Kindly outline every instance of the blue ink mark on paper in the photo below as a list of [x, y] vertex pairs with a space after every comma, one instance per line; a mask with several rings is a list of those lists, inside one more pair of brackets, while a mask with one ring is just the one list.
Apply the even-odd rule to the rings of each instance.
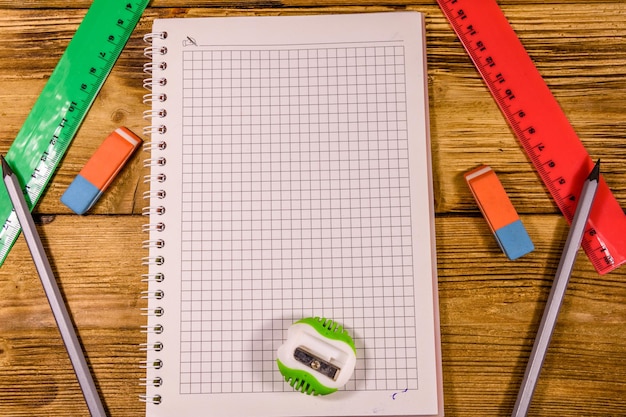
[[392, 394], [391, 398], [393, 399], [391, 400], [396, 400], [396, 399], [399, 394], [408, 392], [408, 388], [404, 389], [404, 390], [400, 392], [396, 392]]

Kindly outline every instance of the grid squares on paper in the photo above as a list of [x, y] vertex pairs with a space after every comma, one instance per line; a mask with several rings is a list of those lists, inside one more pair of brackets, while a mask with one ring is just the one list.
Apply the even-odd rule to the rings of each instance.
[[183, 52], [182, 220], [181, 321], [181, 393], [230, 393], [292, 390], [277, 371], [275, 352], [285, 339], [287, 327], [300, 318], [312, 316], [328, 317], [344, 325], [354, 337], [359, 357], [355, 372], [345, 390], [417, 389], [417, 365], [410, 200], [404, 53], [402, 43], [385, 43], [372, 46], [348, 45], [288, 46], [271, 49], [197, 49]]

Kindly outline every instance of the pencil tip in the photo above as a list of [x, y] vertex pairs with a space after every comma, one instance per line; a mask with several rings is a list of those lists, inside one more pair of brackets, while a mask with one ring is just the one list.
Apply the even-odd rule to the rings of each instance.
[[2, 167], [2, 171], [3, 177], [7, 176], [12, 174], [12, 171], [9, 166], [4, 157], [4, 155], [0, 155], [1, 163]]
[[598, 159], [595, 165], [589, 175], [587, 179], [590, 181], [599, 181], [600, 173], [600, 159]]

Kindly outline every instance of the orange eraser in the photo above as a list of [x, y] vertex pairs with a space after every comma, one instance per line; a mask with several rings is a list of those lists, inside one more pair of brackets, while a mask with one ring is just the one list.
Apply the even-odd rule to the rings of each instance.
[[124, 127], [120, 127], [113, 132], [107, 137], [82, 169], [79, 174], [100, 190], [103, 192], [138, 146], [142, 143], [141, 139], [128, 129]]
[[60, 200], [77, 214], [84, 214], [99, 198], [136, 149], [141, 145], [142, 140], [127, 128], [121, 126], [108, 136], [92, 156], [62, 196]]
[[515, 259], [534, 250], [534, 246], [514, 207], [494, 171], [488, 166], [483, 165], [466, 173], [465, 178], [474, 196], [483, 215], [487, 221], [501, 248], [510, 259]]

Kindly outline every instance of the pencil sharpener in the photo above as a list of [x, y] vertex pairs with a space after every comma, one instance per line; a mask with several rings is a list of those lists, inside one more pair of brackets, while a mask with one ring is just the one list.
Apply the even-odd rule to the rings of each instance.
[[309, 395], [326, 395], [336, 391], [347, 383], [353, 373], [356, 362], [356, 350], [353, 340], [346, 330], [333, 320], [317, 317], [310, 317], [298, 321], [288, 328], [288, 336], [286, 340], [279, 348], [277, 352], [277, 365], [285, 380], [296, 390]]

